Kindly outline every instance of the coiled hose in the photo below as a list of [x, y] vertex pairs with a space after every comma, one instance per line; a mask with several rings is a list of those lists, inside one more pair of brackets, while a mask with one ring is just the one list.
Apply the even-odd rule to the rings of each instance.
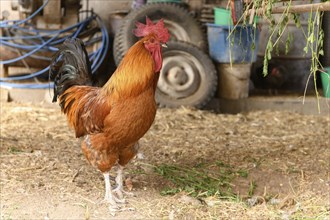
[[[44, 4], [28, 17], [22, 20], [9, 20], [0, 22], [0, 27], [7, 36], [0, 37], [0, 44], [12, 50], [19, 50], [22, 55], [13, 59], [0, 61], [0, 64], [8, 64], [23, 60], [28, 57], [50, 61], [52, 58], [37, 55], [34, 53], [41, 52], [54, 52], [58, 50], [55, 46], [64, 42], [67, 37], [79, 37], [79, 35], [84, 33], [92, 23], [96, 21], [101, 33], [101, 36], [96, 36], [95, 34], [85, 42], [86, 45], [90, 45], [100, 41], [100, 45], [97, 50], [89, 54], [89, 56], [91, 63], [92, 72], [95, 73], [105, 58], [107, 52], [109, 47], [109, 36], [105, 25], [99, 16], [92, 11], [82, 11], [87, 12], [92, 15], [91, 16], [71, 26], [61, 30], [44, 30], [36, 29], [29, 21], [35, 16], [47, 5], [49, 0], [46, 0]], [[12, 82], [17, 81], [32, 79], [49, 71], [49, 66], [41, 70], [31, 74], [22, 76], [16, 76], [0, 78], [0, 87], [9, 88], [27, 88], [31, 89], [52, 88], [54, 83], [24, 83]], [[24, 27], [20, 26], [24, 24]]]

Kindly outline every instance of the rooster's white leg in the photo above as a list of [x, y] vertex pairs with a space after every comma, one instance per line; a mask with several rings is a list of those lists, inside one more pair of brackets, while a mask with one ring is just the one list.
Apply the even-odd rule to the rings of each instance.
[[122, 203], [125, 202], [121, 200], [116, 198], [113, 194], [111, 190], [110, 176], [109, 173], [103, 173], [105, 182], [105, 196], [104, 200], [105, 202], [109, 202], [111, 205], [116, 206], [117, 206], [117, 201], [118, 203]]
[[123, 190], [123, 171], [124, 167], [120, 165], [118, 165], [117, 175], [115, 179], [117, 185], [115, 189], [112, 191], [115, 192], [117, 194], [119, 199], [123, 199], [123, 194], [130, 195], [128, 196], [133, 196], [133, 193], [127, 192]]

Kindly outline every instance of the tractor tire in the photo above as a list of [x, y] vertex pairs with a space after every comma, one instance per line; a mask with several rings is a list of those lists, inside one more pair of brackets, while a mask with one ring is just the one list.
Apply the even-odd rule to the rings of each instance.
[[132, 11], [125, 17], [123, 22], [120, 28], [117, 32], [115, 36], [114, 45], [114, 49], [113, 53], [116, 64], [118, 65], [127, 51], [127, 50], [139, 39], [132, 34], [132, 30], [136, 28], [134, 23], [137, 21], [144, 23], [147, 15], [153, 22], [157, 21], [163, 18], [165, 25], [169, 30], [171, 36], [171, 40], [175, 40], [189, 42], [195, 45], [204, 51], [206, 51], [207, 47], [207, 43], [206, 36], [199, 22], [192, 17], [187, 10], [178, 4], [160, 3], [151, 3], [144, 6], [136, 10]]
[[163, 67], [162, 67], [156, 91], [156, 100], [160, 107], [171, 107], [188, 106], [198, 108], [202, 108], [209, 102], [216, 92], [218, 82], [216, 69], [210, 57], [197, 47], [187, 42], [171, 41], [167, 45], [168, 47], [163, 49]]

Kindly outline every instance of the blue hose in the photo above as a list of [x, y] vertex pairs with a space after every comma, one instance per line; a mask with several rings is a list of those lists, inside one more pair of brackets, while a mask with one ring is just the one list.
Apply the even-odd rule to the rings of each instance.
[[[49, 0], [47, 0], [43, 5], [30, 16], [23, 20], [13, 20], [0, 22], [0, 28], [4, 28], [8, 31], [18, 31], [22, 34], [16, 34], [13, 36], [6, 36], [0, 37], [0, 44], [9, 48], [9, 49], [20, 50], [22, 55], [13, 59], [0, 61], [0, 64], [10, 64], [24, 59], [28, 57], [48, 60], [51, 58], [34, 55], [34, 53], [41, 51], [47, 51], [54, 52], [58, 50], [55, 46], [64, 42], [69, 37], [78, 37], [90, 22], [96, 20], [101, 32], [101, 45], [97, 50], [89, 54], [89, 57], [92, 63], [92, 73], [96, 72], [104, 60], [109, 47], [109, 36], [105, 25], [99, 16], [92, 12], [92, 15], [84, 20], [64, 29], [55, 31], [41, 30], [36, 29], [32, 26], [25, 28], [17, 25], [25, 24], [25, 26], [29, 25], [28, 21], [38, 14], [47, 4]], [[7, 81], [26, 80], [39, 76], [49, 71], [49, 66], [42, 70], [25, 76], [17, 76], [2, 78], [0, 78], [0, 87], [11, 88], [22, 88], [37, 89], [53, 87], [53, 83], [46, 83], [42, 84], [38, 83], [22, 84]], [[93, 37], [85, 42], [85, 44], [92, 44], [99, 41], [99, 37]], [[15, 42], [15, 40], [24, 40], [30, 42], [25, 44]]]
[[[44, 47], [49, 43], [54, 40], [54, 39], [58, 37], [58, 35], [55, 35], [55, 36], [51, 38], [44, 43], [40, 45], [34, 49], [27, 53], [22, 56], [12, 59], [3, 61], [0, 61], [0, 64], [8, 64], [16, 62], [25, 58], [26, 58], [32, 54], [33, 54]], [[1, 80], [3, 79], [2, 77]], [[6, 79], [8, 79], [7, 77]]]
[[3, 81], [21, 80], [25, 80], [33, 78], [38, 76], [49, 71], [49, 66], [39, 71], [28, 75], [22, 76], [8, 77], [4, 78], [0, 78], [1, 82], [0, 80], [0, 86]]
[[[101, 60], [103, 61], [106, 55], [108, 46], [109, 46], [109, 39], [107, 36], [106, 38], [102, 38], [102, 43], [104, 46], [100, 48], [99, 52], [94, 61], [92, 64], [92, 72], [94, 72], [98, 69], [101, 64], [102, 63], [98, 61]], [[102, 36], [107, 35], [107, 31], [106, 29], [102, 29]], [[100, 22], [103, 27], [104, 25], [104, 24], [100, 18], [98, 16], [98, 21]], [[101, 54], [101, 59], [100, 57]]]
[[46, 88], [52, 89], [54, 87], [54, 83], [53, 82], [45, 84], [32, 84], [34, 83], [28, 84], [20, 84], [14, 83], [0, 82], [1, 87], [4, 88], [10, 89], [12, 88], [16, 88], [27, 89], [25, 88], [32, 89], [48, 89]]

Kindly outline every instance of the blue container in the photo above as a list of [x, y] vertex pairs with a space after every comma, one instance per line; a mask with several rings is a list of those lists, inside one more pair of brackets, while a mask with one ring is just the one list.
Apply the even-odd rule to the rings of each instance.
[[[259, 31], [251, 26], [236, 26], [236, 29], [234, 31], [232, 26], [225, 25], [207, 24], [208, 39], [209, 47], [209, 52], [212, 59], [220, 63], [251, 63], [256, 61], [257, 56], [259, 35]], [[229, 35], [233, 29], [232, 33], [229, 37]]]

